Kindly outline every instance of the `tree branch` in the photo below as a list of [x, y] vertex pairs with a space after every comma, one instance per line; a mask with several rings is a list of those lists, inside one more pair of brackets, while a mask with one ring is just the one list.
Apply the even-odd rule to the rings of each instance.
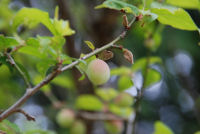
[[136, 132], [136, 128], [135, 130], [136, 126], [136, 122], [138, 118], [139, 110], [140, 103], [143, 96], [143, 94], [145, 90], [146, 80], [148, 73], [149, 66], [150, 60], [150, 51], [148, 50], [146, 63], [143, 77], [143, 81], [142, 85], [141, 90], [138, 90], [138, 92], [137, 99], [135, 103], [135, 118], [133, 122], [133, 127], [134, 131], [133, 129], [133, 134], [137, 133]]
[[0, 134], [6, 134], [6, 133], [0, 130]]
[[125, 121], [129, 119], [125, 118], [123, 118], [110, 113], [102, 113], [98, 112], [100, 113], [85, 112], [79, 112], [78, 115], [83, 118], [89, 120], [97, 120], [108, 121], [117, 120], [121, 120]]
[[19, 73], [22, 77], [24, 80], [28, 88], [31, 88], [31, 84], [30, 84], [28, 79], [25, 74], [16, 63], [12, 57], [9, 53], [5, 52], [4, 54], [7, 58], [11, 65], [14, 66]]
[[12, 112], [15, 113], [17, 112], [23, 114], [27, 119], [27, 120], [31, 121], [35, 121], [35, 118], [24, 111], [25, 110], [19, 109], [17, 109]]
[[[5, 111], [1, 114], [0, 115], [0, 121], [1, 121], [6, 118], [10, 115], [23, 104], [32, 96], [42, 87], [47, 84], [59, 74], [64, 71], [69, 69], [80, 63], [80, 60], [84, 60], [87, 59], [92, 56], [97, 54], [102, 51], [110, 47], [126, 35], [127, 31], [126, 28], [120, 35], [111, 42], [107, 44], [102, 47], [97, 49], [81, 58], [80, 59], [75, 61], [70, 64], [63, 67], [62, 66], [61, 64], [58, 64], [57, 68], [51, 73], [44, 78], [41, 82], [34, 87], [32, 88], [28, 88], [25, 93], [18, 101]], [[135, 21], [136, 19], [135, 15], [129, 25], [130, 28]]]

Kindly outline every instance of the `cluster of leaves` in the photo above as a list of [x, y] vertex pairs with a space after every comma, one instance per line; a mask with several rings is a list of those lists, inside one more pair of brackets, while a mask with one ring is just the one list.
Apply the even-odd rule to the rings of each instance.
[[[123, 97], [124, 94], [116, 91], [115, 89], [111, 88], [100, 88], [95, 90], [96, 96], [87, 94], [81, 95], [77, 98], [76, 103], [76, 107], [80, 110], [92, 111], [107, 112], [111, 112], [121, 117], [128, 118], [131, 114], [133, 111], [132, 106], [133, 102], [133, 98], [129, 95], [127, 94], [129, 100], [126, 101], [124, 105], [122, 103], [122, 105], [117, 102], [122, 101], [126, 100], [123, 98], [125, 100], [120, 100], [121, 98], [119, 97]], [[85, 105], [86, 104], [88, 105]]]
[[6, 134], [33, 134], [37, 133], [42, 134], [56, 134], [52, 131], [44, 130], [37, 128], [39, 129], [35, 129], [36, 123], [32, 122], [33, 123], [30, 127], [29, 125], [29, 129], [25, 130], [20, 130], [18, 126], [16, 124], [12, 123], [7, 120], [5, 120], [1, 122], [0, 125], [0, 133], [2, 133], [6, 132]]
[[[162, 24], [171, 26], [178, 29], [192, 31], [200, 31], [199, 29], [185, 9], [195, 9], [199, 10], [200, 4], [198, 0], [191, 1], [185, 0], [168, 0], [164, 2], [157, 2], [153, 0], [146, 0], [138, 2], [132, 3], [130, 1], [124, 2], [126, 1], [114, 0], [107, 0], [97, 7], [96, 5], [96, 9], [105, 8], [107, 8], [125, 12], [125, 13], [130, 14], [137, 16], [139, 15], [140, 20], [136, 28], [137, 33], [141, 33], [145, 40], [146, 40], [145, 43], [146, 47], [155, 52], [161, 43], [161, 33], [163, 29], [163, 25], [160, 25], [158, 27], [155, 20], [157, 20]], [[136, 6], [132, 5], [134, 4], [138, 6]], [[139, 8], [141, 7], [142, 9]]]
[[53, 36], [42, 36], [30, 37], [26, 39], [21, 39], [18, 37], [4, 37], [2, 34], [0, 37], [0, 49], [2, 53], [8, 49], [8, 48], [13, 49], [22, 46], [22, 47], [18, 52], [26, 55], [33, 56], [39, 59], [40, 62], [36, 65], [39, 72], [44, 76], [46, 72], [49, 67], [53, 66], [60, 61], [61, 61], [65, 64], [67, 64], [71, 63], [71, 59], [66, 55], [62, 53], [62, 48], [65, 42], [64, 36], [68, 36], [74, 34], [75, 32], [71, 29], [70, 28], [69, 23], [68, 21], [60, 20], [58, 18], [58, 8], [56, 8], [55, 13], [55, 18], [53, 19], [50, 18], [47, 12], [32, 8], [22, 8], [16, 15], [13, 20], [12, 27], [15, 31], [16, 31], [19, 26], [23, 24], [31, 29], [40, 23], [47, 27], [51, 32]]
[[[127, 67], [123, 67], [115, 68], [111, 70], [111, 75], [115, 75], [119, 76], [118, 83], [118, 87], [120, 91], [123, 91], [133, 86], [134, 84], [132, 78], [134, 78], [134, 73], [141, 71], [144, 77], [144, 75], [147, 63], [150, 66], [154, 64], [162, 64], [162, 62], [161, 58], [152, 56], [147, 59], [148, 58], [143, 58], [139, 59], [133, 64], [131, 68]], [[146, 77], [145, 88], [150, 86], [160, 81], [161, 79], [161, 74], [156, 70], [152, 68], [150, 68], [149, 67], [148, 72]]]

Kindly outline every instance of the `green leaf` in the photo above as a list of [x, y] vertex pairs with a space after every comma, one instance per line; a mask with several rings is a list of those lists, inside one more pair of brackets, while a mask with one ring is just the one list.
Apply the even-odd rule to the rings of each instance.
[[69, 21], [61, 20], [63, 19], [59, 20], [56, 19], [52, 20], [55, 28], [59, 35], [64, 36], [69, 36], [76, 33], [75, 32], [75, 31], [70, 28]]
[[133, 111], [134, 110], [130, 107], [123, 107], [123, 108], [114, 104], [110, 104], [109, 107], [110, 112], [111, 112], [117, 115], [125, 118], [129, 118]]
[[150, 10], [146, 10], [148, 11], [141, 11], [143, 16], [142, 21], [145, 25], [146, 24], [150, 23], [154, 21], [158, 18], [157, 14], [152, 13]]
[[49, 59], [43, 59], [39, 61], [36, 65], [38, 72], [43, 76], [45, 76], [48, 69], [49, 68], [52, 66], [54, 66], [56, 62]]
[[160, 81], [161, 79], [161, 74], [157, 71], [153, 69], [149, 69], [148, 68], [147, 73], [145, 84], [145, 87], [151, 86], [151, 85], [156, 83]]
[[13, 28], [16, 29], [19, 25], [23, 24], [31, 28], [34, 27], [40, 23], [41, 23], [47, 27], [54, 35], [57, 35], [58, 34], [51, 21], [48, 13], [35, 8], [22, 8], [16, 15], [14, 18], [13, 23]]
[[103, 107], [103, 105], [101, 101], [96, 97], [92, 95], [88, 95], [90, 94], [86, 95], [81, 95], [77, 98], [76, 103], [76, 107], [79, 109], [83, 110], [96, 111], [101, 111]]
[[129, 75], [133, 72], [132, 71], [130, 68], [126, 67], [120, 67], [112, 69], [111, 70], [111, 75]]
[[34, 46], [39, 47], [40, 45], [39, 41], [38, 40], [38, 39], [31, 37], [26, 40], [26, 44], [29, 46]]
[[61, 63], [66, 64], [71, 64], [72, 62], [72, 58], [65, 54], [60, 54], [60, 58], [63, 62]]
[[65, 75], [67, 76], [61, 75], [57, 77], [51, 81], [51, 83], [61, 86], [65, 88], [71, 89], [75, 89], [75, 85], [74, 81], [70, 75]]
[[[36, 85], [41, 82], [44, 78], [40, 75], [36, 75], [35, 77], [34, 75], [33, 81], [34, 85]], [[45, 92], [49, 92], [50, 90], [51, 89], [49, 84], [44, 86], [40, 89]]]
[[189, 9], [200, 9], [200, 1], [198, 0], [167, 0], [166, 3], [176, 6], [177, 6]]
[[112, 9], [119, 10], [119, 11], [123, 9], [129, 13], [136, 15], [139, 15], [139, 9], [136, 7], [132, 5], [127, 3], [120, 0], [107, 0], [103, 2], [103, 4], [96, 6], [95, 9], [106, 8]]
[[22, 133], [25, 134], [57, 134], [55, 132], [46, 130], [36, 129], [34, 130], [28, 130]]
[[194, 22], [193, 21], [189, 14], [183, 9], [181, 8], [179, 8], [173, 11], [170, 10], [165, 8], [155, 8], [150, 11], [158, 15], [158, 19], [160, 23], [172, 26], [172, 27], [184, 30], [189, 30], [191, 31], [198, 30], [198, 28]]
[[196, 132], [193, 134], [200, 134], [200, 131]]
[[18, 50], [18, 52], [33, 56], [37, 57], [38, 58], [45, 58], [45, 53], [40, 53], [40, 52], [37, 47], [31, 46], [25, 46], [27, 47], [23, 47]]
[[[142, 72], [145, 68], [147, 63], [147, 58], [142, 58], [138, 60], [133, 64], [132, 69], [134, 72], [138, 72], [136, 71], [142, 70]], [[150, 57], [149, 58], [149, 65], [158, 63], [161, 64], [162, 62], [161, 58], [157, 57], [152, 57], [154, 56]]]
[[90, 49], [94, 50], [95, 48], [92, 42], [88, 41], [83, 41], [86, 43], [84, 44], [88, 44], [87, 45]]
[[95, 92], [99, 97], [105, 101], [110, 101], [115, 98], [118, 94], [118, 93], [115, 89], [111, 88], [99, 88], [95, 90]]
[[173, 6], [162, 3], [156, 2], [152, 2], [151, 5], [151, 9], [155, 9], [153, 8], [158, 9], [166, 9], [172, 12], [173, 12], [179, 8]]
[[126, 75], [122, 76], [121, 76], [118, 81], [118, 89], [121, 91], [125, 90], [133, 86], [134, 84], [130, 76], [124, 76]]
[[20, 49], [19, 48], [19, 52], [34, 56], [41, 59], [52, 59], [50, 60], [55, 61], [59, 58], [62, 59], [64, 64], [68, 64], [71, 63], [71, 58], [69, 56], [62, 54], [62, 48], [65, 42], [65, 38], [61, 36], [55, 36], [51, 37], [43, 36], [37, 36], [37, 38], [29, 38], [26, 40], [26, 44], [28, 44]]
[[56, 30], [60, 36], [69, 36], [75, 33], [75, 31], [70, 28], [69, 21], [65, 20], [58, 20], [59, 16], [59, 8], [60, 7], [56, 6], [54, 17], [54, 20], [50, 20], [52, 21], [54, 26]]
[[154, 125], [154, 128], [155, 130], [153, 134], [175, 134], [173, 132], [170, 128], [160, 121], [156, 121]]
[[2, 35], [0, 35], [0, 51], [4, 49], [9, 47], [18, 45], [18, 44], [17, 40], [11, 37], [5, 37]]
[[27, 69], [21, 64], [17, 62], [16, 63], [21, 70], [24, 74], [28, 80], [29, 82], [30, 80], [30, 75]]
[[10, 72], [13, 72], [14, 69], [12, 65], [7, 61], [7, 57], [2, 55], [1, 54], [0, 52], [0, 66], [3, 64], [7, 66], [9, 68]]
[[150, 50], [154, 52], [158, 49], [161, 44], [162, 40], [162, 32], [164, 28], [164, 25], [162, 24], [158, 24], [156, 28], [153, 32], [149, 32], [149, 34], [147, 34], [145, 38], [146, 38], [144, 42], [146, 47]]
[[6, 134], [20, 134], [21, 133], [20, 130], [16, 124], [12, 123], [11, 122], [7, 120], [2, 120], [4, 121], [0, 122], [0, 130], [4, 132], [6, 132]]

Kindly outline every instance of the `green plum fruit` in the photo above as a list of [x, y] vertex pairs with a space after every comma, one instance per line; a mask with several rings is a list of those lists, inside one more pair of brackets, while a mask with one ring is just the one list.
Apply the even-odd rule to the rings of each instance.
[[65, 128], [70, 127], [73, 123], [75, 119], [75, 115], [73, 111], [69, 109], [65, 109], [67, 108], [63, 109], [57, 114], [56, 119], [57, 123], [62, 127]]
[[123, 130], [123, 121], [119, 120], [114, 120], [110, 121], [106, 121], [105, 124], [105, 128], [108, 133], [109, 134], [120, 134]]
[[96, 60], [91, 61], [88, 65], [86, 72], [89, 79], [94, 85], [101, 85], [105, 83], [109, 80], [110, 76], [110, 71], [109, 67], [106, 62], [103, 62], [105, 61], [98, 59], [94, 59]]
[[130, 94], [126, 93], [122, 92], [124, 93], [120, 93], [114, 100], [114, 103], [119, 106], [122, 107], [128, 107], [132, 105], [134, 100], [132, 96]]
[[70, 129], [70, 134], [86, 134], [86, 128], [85, 124], [81, 121], [78, 120], [74, 122], [72, 127]]

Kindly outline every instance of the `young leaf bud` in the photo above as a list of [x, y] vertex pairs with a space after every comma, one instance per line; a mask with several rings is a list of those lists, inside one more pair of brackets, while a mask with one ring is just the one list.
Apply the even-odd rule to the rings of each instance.
[[124, 58], [129, 62], [132, 64], [134, 63], [133, 56], [132, 52], [131, 51], [127, 49], [123, 49]]

